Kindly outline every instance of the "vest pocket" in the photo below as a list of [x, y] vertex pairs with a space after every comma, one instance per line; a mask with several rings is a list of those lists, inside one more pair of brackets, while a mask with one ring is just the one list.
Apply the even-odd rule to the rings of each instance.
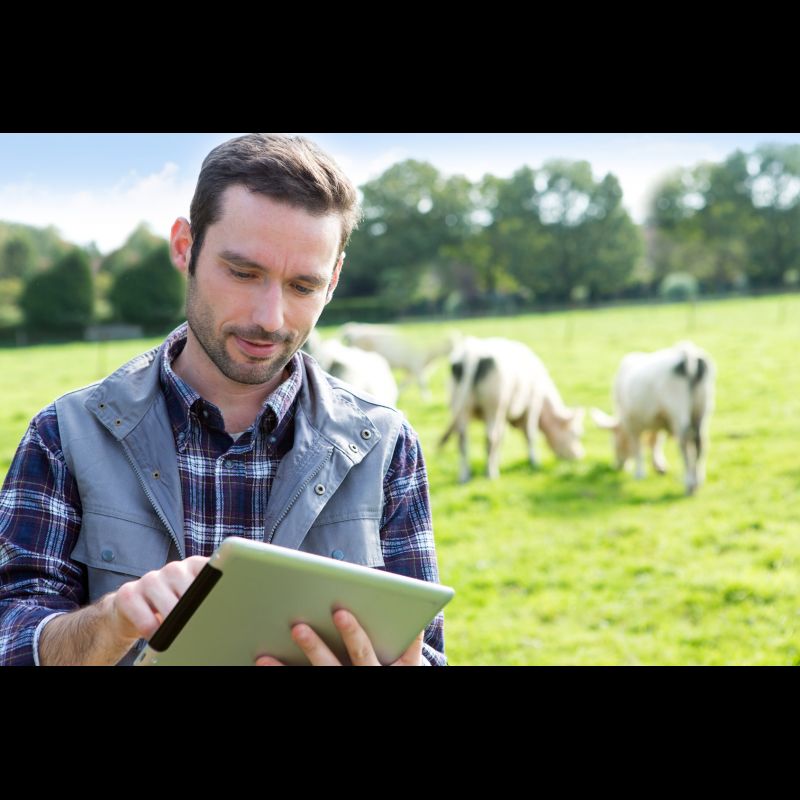
[[149, 571], [160, 568], [166, 564], [171, 540], [166, 532], [140, 523], [100, 513], [84, 510], [81, 532], [70, 557], [87, 566], [89, 590], [89, 602], [93, 602], [108, 592], [114, 591], [126, 582], [139, 578]]
[[384, 561], [381, 547], [378, 517], [368, 518], [361, 517], [356, 519], [349, 519], [326, 522], [319, 522], [310, 528], [299, 548], [302, 551], [372, 567], [384, 567]]

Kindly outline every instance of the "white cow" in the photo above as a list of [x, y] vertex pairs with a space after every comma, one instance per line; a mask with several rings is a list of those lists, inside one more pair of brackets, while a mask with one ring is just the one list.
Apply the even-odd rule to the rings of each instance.
[[418, 383], [423, 398], [430, 399], [430, 391], [426, 380], [436, 358], [448, 355], [452, 350], [458, 337], [453, 334], [442, 337], [426, 346], [420, 346], [404, 337], [395, 327], [387, 325], [376, 325], [351, 322], [341, 326], [340, 337], [345, 344], [381, 354], [393, 368], [404, 370], [407, 374], [400, 388], [404, 390], [413, 380]]
[[335, 339], [322, 340], [318, 333], [314, 330], [304, 346], [305, 350], [317, 360], [321, 367], [335, 377], [372, 396], [380, 402], [392, 406], [396, 406], [398, 395], [398, 387], [388, 362], [381, 355], [345, 345], [340, 341]]
[[491, 479], [499, 476], [500, 447], [507, 422], [523, 430], [527, 439], [530, 462], [535, 467], [539, 465], [536, 450], [537, 432], [541, 429], [554, 453], [562, 459], [580, 459], [584, 452], [580, 442], [584, 409], [570, 409], [565, 406], [553, 381], [540, 359], [525, 344], [500, 338], [480, 339], [466, 336], [451, 354], [451, 408], [453, 420], [440, 441], [441, 447], [454, 431], [458, 431], [461, 457], [460, 480], [465, 483], [470, 477], [466, 430], [470, 417], [483, 418], [487, 429], [487, 474]]
[[622, 358], [614, 383], [615, 418], [595, 409], [590, 410], [597, 425], [613, 432], [617, 466], [620, 470], [630, 458], [636, 458], [636, 478], [644, 478], [645, 471], [640, 436], [647, 431], [655, 470], [663, 474], [666, 470], [663, 447], [665, 435], [671, 432], [678, 440], [685, 467], [684, 481], [687, 494], [692, 494], [704, 481], [709, 419], [713, 406], [716, 369], [709, 355], [689, 341], [651, 353], [633, 352]]

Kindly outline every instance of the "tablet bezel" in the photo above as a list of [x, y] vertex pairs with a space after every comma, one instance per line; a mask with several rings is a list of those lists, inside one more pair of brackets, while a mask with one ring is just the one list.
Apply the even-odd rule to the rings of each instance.
[[[349, 663], [348, 654], [330, 615], [338, 608], [346, 608], [354, 614], [370, 637], [381, 663], [390, 663], [400, 656], [454, 595], [453, 588], [356, 564], [239, 537], [226, 538], [139, 655], [135, 665], [252, 665], [258, 655], [269, 654], [288, 664], [309, 664], [305, 655], [290, 637], [291, 626], [301, 621], [311, 625], [343, 664]], [[239, 620], [237, 625], [231, 625], [232, 616]]]

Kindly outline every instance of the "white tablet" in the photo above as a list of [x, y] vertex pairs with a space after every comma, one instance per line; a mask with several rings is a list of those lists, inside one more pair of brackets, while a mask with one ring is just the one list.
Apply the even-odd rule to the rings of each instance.
[[350, 663], [343, 641], [331, 618], [334, 611], [342, 607], [352, 612], [372, 641], [378, 660], [385, 665], [397, 659], [454, 595], [452, 588], [355, 564], [237, 537], [229, 537], [221, 544], [136, 659], [135, 665], [235, 666], [253, 664], [259, 655], [268, 654], [289, 665], [308, 665], [307, 657], [291, 638], [291, 626], [300, 622], [309, 624], [344, 665]]

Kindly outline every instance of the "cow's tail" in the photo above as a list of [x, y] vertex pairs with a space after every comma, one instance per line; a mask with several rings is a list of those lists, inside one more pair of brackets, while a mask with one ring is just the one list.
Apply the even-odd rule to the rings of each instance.
[[697, 455], [700, 455], [702, 448], [702, 431], [705, 419], [713, 406], [713, 366], [705, 353], [690, 342], [682, 342], [679, 346], [682, 351], [681, 359], [674, 369], [677, 374], [687, 378], [690, 397], [691, 409], [691, 426], [690, 430], [695, 442]]
[[679, 375], [686, 377], [689, 383], [689, 387], [692, 392], [704, 381], [710, 370], [708, 361], [701, 352], [692, 343], [684, 342], [679, 345], [681, 352], [681, 358], [678, 364], [674, 368], [674, 372]]
[[475, 379], [480, 359], [468, 349], [464, 349], [460, 358], [456, 356], [450, 363], [453, 382], [451, 400], [451, 407], [452, 419], [449, 426], [439, 441], [440, 448], [444, 445], [456, 429], [459, 420], [466, 411], [469, 400], [470, 391]]

